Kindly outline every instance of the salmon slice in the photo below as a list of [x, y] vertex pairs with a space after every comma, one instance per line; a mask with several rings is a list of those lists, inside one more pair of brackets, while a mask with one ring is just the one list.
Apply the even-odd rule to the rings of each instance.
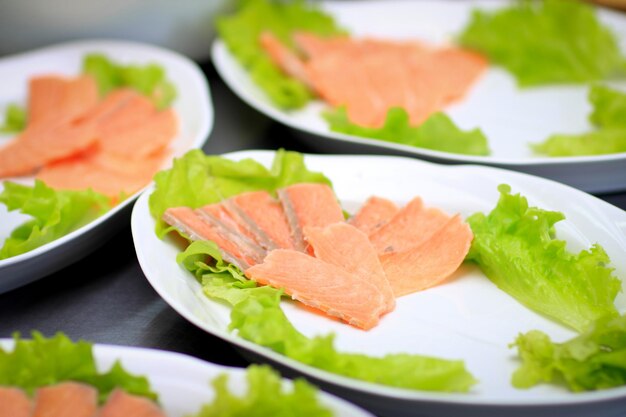
[[448, 221], [446, 225], [433, 234], [429, 239], [418, 245], [404, 251], [388, 253], [380, 255], [380, 260], [385, 271], [386, 275], [396, 297], [429, 288], [442, 282], [456, 271], [463, 261], [469, 250], [473, 237], [470, 227], [457, 215]]
[[195, 211], [204, 221], [212, 226], [219, 234], [237, 247], [241, 253], [245, 253], [256, 263], [262, 262], [267, 253], [252, 237], [246, 235], [246, 231], [231, 217], [221, 204], [215, 204], [202, 207]]
[[65, 382], [63, 383], [38, 389], [35, 398], [35, 405], [32, 417], [93, 417], [97, 410], [97, 389], [83, 384], [72, 382]]
[[369, 240], [367, 235], [355, 227], [343, 222], [339, 222], [323, 228], [315, 227], [305, 227], [304, 232], [306, 239], [313, 249], [315, 257], [323, 261], [343, 270], [376, 287], [383, 296], [386, 307], [385, 312], [392, 311], [395, 307], [395, 297], [375, 250]]
[[116, 389], [110, 395], [106, 403], [99, 412], [98, 417], [164, 417], [166, 416], [155, 403], [145, 398], [128, 394], [122, 390]]
[[280, 189], [277, 192], [287, 218], [296, 250], [304, 252], [308, 251], [308, 245], [304, 239], [303, 228], [308, 226], [313, 227], [323, 227], [338, 222], [344, 221], [343, 212], [336, 198], [332, 189], [326, 184], [311, 183], [300, 183]]
[[32, 406], [30, 400], [22, 390], [16, 388], [6, 387], [0, 387], [0, 417], [30, 417], [31, 415]]
[[285, 214], [280, 203], [271, 197], [270, 194], [264, 191], [255, 191], [241, 194], [224, 201], [223, 204], [233, 218], [237, 219], [238, 224], [243, 225], [265, 249], [270, 250], [279, 248], [286, 249], [293, 249], [294, 247], [288, 222]]
[[372, 233], [387, 223], [398, 213], [399, 209], [395, 203], [387, 199], [374, 196], [369, 198], [366, 201], [356, 214], [349, 219], [348, 222], [368, 235]]
[[254, 266], [245, 271], [246, 276], [257, 282], [277, 288], [283, 288], [287, 294], [306, 305], [322, 311], [331, 316], [337, 317], [352, 325], [366, 330], [375, 326], [379, 321], [379, 317], [386, 309], [384, 297], [375, 286], [359, 277], [335, 266], [300, 252], [292, 250], [277, 249], [269, 253], [263, 263]]
[[442, 227], [450, 220], [450, 216], [438, 209], [432, 208], [424, 209], [422, 201], [419, 197], [416, 197], [398, 211], [398, 213], [387, 223], [372, 233], [369, 237], [372, 244], [378, 253], [400, 252], [418, 245], [426, 240]]
[[309, 86], [311, 85], [306, 67], [299, 57], [290, 49], [286, 46], [270, 32], [263, 32], [260, 36], [259, 41], [260, 45], [268, 54], [275, 63], [288, 75], [299, 80], [300, 81]]
[[223, 259], [225, 261], [235, 265], [244, 271], [257, 262], [253, 258], [242, 253], [239, 248], [218, 230], [208, 223], [203, 220], [194, 210], [188, 207], [176, 207], [167, 209], [163, 216], [163, 220], [187, 236], [192, 240], [206, 240], [215, 242], [218, 246]]
[[31, 78], [29, 82], [28, 109], [28, 126], [43, 123], [61, 123], [75, 119], [97, 104], [99, 99], [97, 84], [91, 76], [82, 76], [70, 78], [54, 75], [45, 75]]

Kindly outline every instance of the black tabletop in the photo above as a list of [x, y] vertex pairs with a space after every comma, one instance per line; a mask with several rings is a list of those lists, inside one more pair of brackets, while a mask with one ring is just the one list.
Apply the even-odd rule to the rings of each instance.
[[[47, 336], [61, 330], [74, 339], [82, 338], [93, 342], [157, 348], [189, 354], [214, 363], [245, 367], [249, 362], [229, 344], [195, 327], [180, 316], [157, 295], [143, 275], [135, 255], [129, 224], [97, 251], [76, 263], [43, 279], [0, 296], [0, 337], [10, 337], [16, 330], [27, 336], [33, 330], [39, 330]], [[214, 128], [204, 148], [205, 152], [215, 154], [244, 149], [276, 149], [280, 147], [306, 152], [314, 151], [301, 143], [288, 129], [266, 118], [239, 100], [221, 81], [209, 63], [203, 67], [209, 81], [215, 114]], [[626, 192], [612, 195], [599, 195], [602, 199], [626, 210]]]

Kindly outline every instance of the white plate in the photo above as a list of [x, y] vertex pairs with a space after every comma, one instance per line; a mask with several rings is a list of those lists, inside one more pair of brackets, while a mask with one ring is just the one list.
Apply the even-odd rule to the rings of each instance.
[[[474, 85], [464, 101], [448, 107], [445, 112], [463, 129], [482, 128], [488, 139], [493, 155], [485, 157], [463, 155], [417, 148], [344, 134], [331, 131], [320, 113], [324, 106], [321, 101], [315, 101], [298, 111], [284, 111], [275, 106], [251, 78], [219, 38], [212, 46], [212, 59], [219, 74], [230, 88], [247, 103], [264, 114], [296, 130], [312, 146], [322, 151], [331, 152], [403, 154], [448, 163], [477, 163], [505, 167], [555, 179], [590, 192], [602, 192], [626, 189], [626, 153], [597, 156], [548, 158], [533, 156], [527, 143], [544, 141], [552, 133], [579, 133], [593, 129], [587, 119], [590, 109], [587, 99], [588, 88], [584, 86], [553, 86], [519, 90], [512, 76], [504, 70], [493, 67]], [[438, 44], [448, 42], [465, 27], [473, 7], [493, 9], [506, 3], [483, 1], [427, 1], [412, 1], [324, 2], [322, 7], [335, 17], [340, 25], [347, 28], [356, 36], [371, 36], [395, 39], [422, 39]], [[626, 51], [626, 15], [602, 10], [599, 15], [602, 21], [614, 30], [620, 41], [622, 50]], [[611, 84], [622, 90], [626, 90], [626, 81]]]
[[[145, 376], [149, 379], [152, 388], [159, 396], [160, 403], [168, 417], [181, 417], [197, 413], [203, 404], [211, 403], [214, 397], [214, 391], [210, 384], [219, 374], [227, 374], [229, 378], [229, 387], [234, 395], [242, 395], [248, 390], [245, 369], [221, 366], [178, 353], [142, 348], [107, 345], [94, 345], [94, 354], [98, 368], [102, 371], [109, 370], [116, 360], [120, 360], [125, 369], [133, 374]], [[326, 393], [320, 392], [320, 401], [334, 412], [336, 417], [374, 417], [368, 413], [346, 402]], [[13, 341], [9, 339], [0, 339], [0, 345], [6, 349], [12, 349]], [[284, 383], [287, 388], [290, 383], [284, 378]]]
[[[159, 240], [154, 233], [155, 222], [150, 216], [148, 206], [149, 189], [140, 196], [133, 209], [131, 225], [138, 260], [148, 280], [162, 298], [184, 317], [199, 327], [253, 353], [312, 377], [324, 386], [378, 413], [398, 416], [411, 415], [419, 408], [424, 415], [453, 416], [472, 411], [478, 416], [528, 415], [531, 408], [534, 416], [574, 415], [592, 409], [598, 416], [617, 407], [626, 408], [626, 387], [596, 392], [573, 394], [562, 388], [545, 384], [529, 390], [515, 390], [508, 381], [518, 364], [515, 352], [507, 347], [519, 333], [535, 329], [544, 330], [558, 342], [574, 336], [573, 332], [527, 309], [496, 287], [475, 267], [464, 265], [452, 280], [431, 289], [399, 298], [396, 310], [384, 317], [376, 328], [366, 332], [310, 312], [293, 303], [283, 302], [285, 312], [297, 329], [310, 336], [335, 332], [337, 346], [343, 351], [380, 355], [388, 353], [411, 353], [465, 360], [468, 368], [481, 382], [468, 394], [449, 394], [412, 391], [361, 382], [309, 367], [242, 339], [228, 331], [230, 308], [203, 295], [200, 286], [191, 274], [182, 269], [175, 261], [179, 248], [170, 239]], [[594, 242], [601, 243], [613, 261], [618, 276], [626, 276], [626, 213], [585, 193], [549, 180], [494, 168], [477, 166], [442, 166], [410, 158], [383, 156], [329, 156], [307, 155], [305, 160], [310, 169], [323, 172], [331, 179], [344, 208], [352, 212], [371, 195], [384, 196], [402, 205], [419, 194], [426, 204], [466, 216], [477, 211], [489, 211], [495, 206], [498, 196], [497, 185], [504, 182], [527, 197], [532, 205], [564, 212], [568, 218], [557, 226], [559, 237], [567, 240], [572, 251], [586, 248]], [[250, 151], [224, 155], [237, 160], [248, 156], [268, 166], [274, 154], [269, 151]], [[626, 298], [622, 293], [616, 302], [620, 311], [626, 311]]]
[[[179, 119], [179, 132], [172, 144], [173, 156], [178, 156], [193, 148], [200, 148], [206, 141], [213, 125], [213, 112], [208, 85], [204, 76], [195, 63], [180, 55], [164, 49], [145, 44], [129, 42], [102, 40], [92, 40], [64, 44], [0, 59], [0, 117], [4, 117], [4, 106], [15, 102], [24, 104], [27, 96], [27, 80], [32, 76], [44, 73], [56, 73], [72, 76], [79, 75], [83, 56], [91, 52], [100, 52], [121, 63], [142, 63], [154, 62], [164, 66], [168, 77], [176, 87], [178, 94], [173, 106]], [[63, 237], [27, 253], [0, 261], [0, 294], [54, 272], [79, 259], [97, 248], [122, 227], [128, 219], [131, 205], [140, 191], [98, 219]], [[0, 203], [0, 247], [15, 227], [29, 218], [16, 212], [8, 213], [6, 207]], [[14, 180], [32, 184], [32, 179], [21, 177]], [[0, 145], [13, 136], [0, 135]], [[171, 163], [171, 157], [164, 166]], [[3, 187], [0, 179], [0, 193]]]

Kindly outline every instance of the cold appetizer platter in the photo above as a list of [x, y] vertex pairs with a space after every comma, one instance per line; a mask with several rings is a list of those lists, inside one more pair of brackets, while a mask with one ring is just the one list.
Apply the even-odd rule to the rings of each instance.
[[247, 369], [223, 367], [180, 354], [149, 349], [107, 345], [96, 345], [83, 341], [74, 342], [61, 333], [48, 338], [35, 332], [32, 339], [0, 339], [0, 415], [4, 417], [25, 417], [51, 415], [118, 417], [205, 417], [253, 415], [256, 411], [270, 415], [316, 417], [367, 417], [372, 415], [330, 395], [318, 391], [315, 387], [303, 380], [288, 381], [268, 366], [251, 366]]
[[149, 184], [155, 172], [170, 165], [173, 158], [204, 144], [213, 125], [213, 114], [206, 80], [196, 64], [181, 55], [149, 45], [119, 41], [97, 40], [64, 44], [0, 59], [0, 75], [3, 81], [0, 97], [0, 292], [7, 291], [49, 274], [82, 257], [102, 244], [128, 220], [131, 204], [142, 189]]
[[383, 156], [303, 155], [282, 150], [241, 152], [211, 157], [195, 150], [175, 161], [172, 168], [158, 173], [152, 186], [137, 199], [130, 221], [138, 259], [149, 282], [166, 302], [193, 324], [249, 352], [313, 378], [323, 386], [382, 415], [424, 415], [455, 416], [460, 412], [483, 416], [613, 415], [626, 406], [626, 375], [623, 357], [626, 346], [626, 300], [622, 292], [626, 266], [626, 213], [581, 191], [535, 176], [481, 166], [441, 166], [410, 158]]
[[576, 1], [551, 0], [546, 2], [437, 1], [405, 2], [401, 1], [325, 2], [315, 5], [305, 2], [247, 2], [243, 8], [218, 20], [218, 37], [212, 48], [213, 61], [222, 78], [236, 94], [257, 110], [301, 133], [309, 144], [323, 151], [386, 153], [403, 154], [446, 163], [479, 163], [522, 171], [554, 179], [594, 193], [626, 189], [626, 100], [626, 16]]

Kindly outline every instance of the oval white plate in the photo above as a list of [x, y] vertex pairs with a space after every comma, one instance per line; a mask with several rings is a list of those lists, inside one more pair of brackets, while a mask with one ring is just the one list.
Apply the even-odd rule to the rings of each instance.
[[[173, 156], [163, 166], [168, 167], [173, 157], [182, 155], [191, 148], [200, 148], [206, 142], [213, 125], [213, 112], [208, 85], [204, 76], [195, 63], [181, 55], [155, 46], [131, 42], [103, 40], [91, 40], [63, 44], [0, 59], [0, 117], [4, 117], [4, 107], [11, 103], [25, 104], [27, 93], [27, 82], [30, 77], [44, 73], [55, 73], [73, 76], [79, 74], [83, 55], [92, 52], [104, 53], [115, 61], [126, 63], [157, 63], [165, 68], [168, 77], [176, 87], [178, 94], [173, 106], [179, 119], [179, 132], [172, 144]], [[79, 259], [94, 250], [120, 229], [128, 218], [131, 204], [140, 192], [138, 192], [98, 219], [63, 237], [27, 253], [0, 261], [0, 294], [50, 274]], [[16, 212], [8, 212], [5, 206], [0, 203], [0, 247], [15, 227], [29, 218]], [[25, 183], [32, 183], [32, 178], [19, 177], [13, 180]], [[0, 144], [11, 139], [10, 135], [0, 135]], [[0, 193], [2, 190], [2, 180], [0, 180]]]
[[[508, 381], [518, 364], [515, 352], [507, 347], [519, 333], [535, 329], [543, 330], [559, 341], [572, 337], [573, 332], [525, 308], [492, 284], [476, 267], [465, 265], [446, 283], [431, 289], [399, 298], [396, 310], [384, 317], [376, 328], [366, 332], [310, 312], [293, 303], [283, 302], [285, 312], [297, 329], [309, 336], [335, 332], [337, 346], [343, 351], [380, 355], [388, 353], [411, 353], [465, 360], [468, 368], [481, 382], [468, 394], [431, 393], [398, 389], [354, 380], [309, 367], [242, 339], [228, 331], [230, 308], [203, 295], [200, 286], [191, 274], [182, 269], [175, 261], [179, 248], [170, 239], [159, 240], [154, 233], [155, 222], [149, 214], [148, 201], [150, 188], [137, 199], [131, 218], [132, 233], [139, 262], [149, 282], [167, 303], [195, 325], [240, 347], [314, 378], [324, 386], [380, 414], [412, 415], [419, 406], [425, 415], [458, 415], [459, 410], [474, 410], [477, 416], [527, 415], [531, 408], [535, 414], [542, 412], [554, 417], [560, 408], [568, 412], [592, 409], [597, 412], [617, 406], [626, 407], [626, 387], [598, 392], [573, 394], [562, 388], [544, 385], [528, 390], [515, 390]], [[527, 197], [532, 205], [564, 212], [568, 218], [556, 227], [560, 238], [567, 240], [572, 251], [586, 248], [595, 242], [601, 243], [613, 261], [618, 276], [626, 276], [626, 213], [585, 193], [549, 180], [494, 168], [477, 166], [442, 166], [409, 158], [384, 156], [329, 156], [307, 155], [305, 160], [310, 169], [323, 172], [331, 179], [344, 208], [352, 213], [371, 195], [383, 196], [402, 204], [419, 194], [426, 204], [466, 216], [477, 211], [490, 211], [498, 199], [497, 185], [504, 182]], [[253, 158], [268, 166], [274, 156], [271, 151], [248, 151], [224, 155], [233, 159]], [[626, 298], [621, 294], [616, 303], [621, 312], [626, 311]]]
[[[544, 141], [552, 133], [581, 133], [593, 128], [587, 120], [590, 109], [586, 96], [588, 88], [584, 86], [553, 86], [518, 90], [512, 76], [502, 69], [491, 67], [470, 91], [465, 100], [447, 108], [446, 113], [463, 129], [482, 128], [488, 139], [492, 154], [486, 157], [463, 155], [418, 148], [344, 134], [331, 131], [320, 113], [324, 107], [322, 101], [314, 101], [303, 109], [295, 111], [284, 111], [273, 105], [264, 93], [252, 80], [221, 40], [217, 39], [212, 46], [212, 59], [219, 74], [230, 88], [242, 99], [260, 112], [302, 133], [302, 137], [312, 146], [324, 152], [375, 153], [403, 154], [448, 163], [477, 163], [505, 167], [555, 179], [588, 191], [600, 192], [626, 189], [626, 153], [607, 155], [564, 158], [537, 157], [532, 154], [527, 143]], [[394, 39], [419, 39], [441, 44], [448, 42], [465, 27], [473, 7], [494, 9], [506, 3], [489, 1], [431, 1], [412, 1], [323, 2], [322, 7], [335, 17], [340, 25], [347, 28], [356, 36], [370, 36]], [[626, 15], [600, 10], [600, 19], [614, 30], [621, 43], [622, 50], [626, 51]], [[611, 84], [626, 91], [626, 81]]]
[[[240, 368], [226, 367], [207, 362], [179, 353], [143, 348], [108, 345], [94, 345], [94, 354], [98, 367], [103, 371], [110, 369], [116, 360], [120, 360], [125, 369], [130, 373], [147, 377], [153, 390], [159, 395], [160, 404], [168, 417], [181, 417], [197, 413], [203, 404], [210, 403], [214, 397], [213, 387], [209, 384], [220, 374], [227, 374], [229, 378], [229, 387], [235, 395], [243, 395], [247, 390], [247, 383], [245, 370]], [[320, 392], [320, 401], [332, 410], [336, 417], [372, 417], [370, 414], [352, 405], [329, 394]], [[0, 344], [6, 349], [11, 349], [13, 341], [9, 339], [0, 339]], [[284, 379], [284, 383], [288, 386], [288, 380]]]

